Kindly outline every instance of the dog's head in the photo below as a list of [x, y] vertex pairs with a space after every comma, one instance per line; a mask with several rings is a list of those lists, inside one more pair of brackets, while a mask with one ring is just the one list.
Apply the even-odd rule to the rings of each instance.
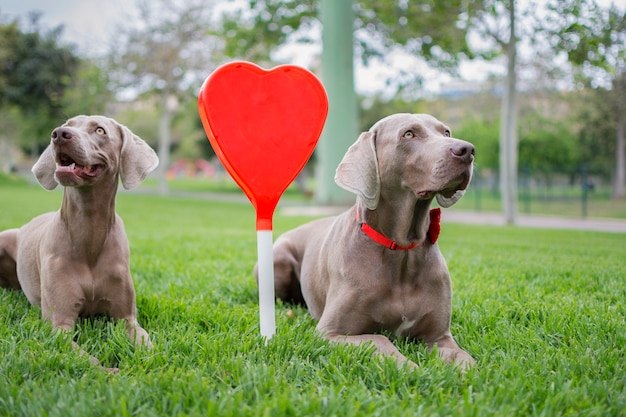
[[419, 200], [431, 199], [436, 196], [438, 203], [443, 207], [449, 207], [461, 198], [470, 182], [473, 173], [474, 147], [468, 142], [452, 138], [450, 129], [432, 116], [424, 114], [394, 114], [379, 121], [367, 132], [362, 133], [354, 144], [350, 147], [337, 169], [335, 180], [339, 186], [360, 196], [371, 211], [376, 208], [382, 195], [396, 196], [401, 192], [410, 192]]
[[78, 187], [91, 185], [99, 182], [102, 178], [120, 176], [124, 188], [130, 189], [140, 184], [148, 174], [154, 170], [158, 164], [158, 157], [150, 146], [126, 127], [109, 118], [102, 116], [80, 116], [72, 118], [52, 131], [50, 143], [31, 170], [41, 185], [48, 190], [54, 189], [57, 185]]

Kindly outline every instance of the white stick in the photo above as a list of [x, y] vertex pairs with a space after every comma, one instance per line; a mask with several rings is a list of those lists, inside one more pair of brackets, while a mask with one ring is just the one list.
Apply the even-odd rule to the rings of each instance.
[[259, 305], [260, 323], [260, 331], [261, 335], [269, 339], [274, 335], [276, 330], [275, 317], [275, 302], [274, 279], [274, 268], [272, 247], [273, 243], [272, 230], [258, 230], [257, 235], [258, 271]]

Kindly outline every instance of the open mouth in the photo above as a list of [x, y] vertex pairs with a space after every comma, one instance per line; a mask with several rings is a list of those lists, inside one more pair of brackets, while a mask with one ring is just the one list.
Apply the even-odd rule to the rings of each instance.
[[74, 160], [68, 155], [64, 153], [57, 154], [57, 160], [56, 173], [59, 174], [67, 173], [83, 177], [95, 177], [99, 175], [104, 169], [104, 165], [100, 164], [90, 165], [82, 165], [78, 163]]
[[426, 199], [433, 198], [437, 194], [441, 194], [446, 198], [450, 198], [455, 195], [456, 191], [465, 190], [468, 186], [472, 176], [467, 173], [462, 173], [458, 178], [458, 179], [448, 184], [445, 188], [437, 190], [429, 190], [419, 191], [415, 193], [419, 199]]
[[447, 198], [451, 198], [457, 191], [464, 190], [468, 187], [471, 178], [472, 177], [464, 172], [461, 177], [460, 181], [454, 183], [450, 186], [438, 192]]

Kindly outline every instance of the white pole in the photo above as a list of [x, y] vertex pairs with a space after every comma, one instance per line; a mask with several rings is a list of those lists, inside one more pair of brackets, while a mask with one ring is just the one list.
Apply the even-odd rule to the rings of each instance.
[[273, 239], [271, 230], [257, 230], [258, 272], [259, 306], [260, 322], [260, 331], [261, 335], [269, 339], [274, 335], [276, 330], [275, 317], [275, 302], [273, 252], [272, 253]]

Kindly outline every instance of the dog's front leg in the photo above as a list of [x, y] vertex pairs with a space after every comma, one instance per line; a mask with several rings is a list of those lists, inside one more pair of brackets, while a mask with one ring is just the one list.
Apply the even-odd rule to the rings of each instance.
[[382, 335], [371, 334], [353, 335], [332, 335], [326, 334], [323, 336], [331, 342], [342, 343], [349, 343], [355, 345], [370, 344], [375, 347], [375, 353], [380, 356], [394, 358], [397, 362], [399, 369], [405, 365], [412, 369], [417, 368], [416, 364], [405, 357], [391, 342], [388, 338]]
[[450, 334], [448, 334], [433, 342], [427, 342], [430, 352], [436, 345], [439, 356], [447, 363], [453, 363], [459, 367], [464, 372], [475, 364], [475, 360], [466, 352], [459, 347]]
[[152, 344], [149, 339], [148, 333], [140, 326], [136, 319], [125, 319], [127, 332], [128, 337], [138, 346], [141, 346], [151, 350]]
[[[71, 339], [72, 347], [77, 350], [80, 356], [87, 356], [91, 364], [98, 367], [103, 370], [110, 373], [119, 373], [119, 368], [110, 368], [101, 366], [99, 360], [82, 349], [73, 339], [73, 331], [74, 325], [78, 317], [77, 313], [62, 310], [61, 308], [50, 309], [47, 305], [45, 298], [42, 301], [42, 312], [45, 319], [51, 320], [53, 329], [58, 332]], [[73, 305], [78, 309], [78, 304]]]
[[[71, 341], [73, 349], [77, 350], [80, 356], [87, 356], [91, 364], [98, 367], [103, 370], [110, 373], [119, 373], [119, 368], [110, 368], [101, 366], [99, 360], [85, 351], [73, 340]], [[65, 337], [73, 338], [72, 337], [73, 324], [67, 324], [55, 325], [53, 321], [53, 329], [61, 333]]]

